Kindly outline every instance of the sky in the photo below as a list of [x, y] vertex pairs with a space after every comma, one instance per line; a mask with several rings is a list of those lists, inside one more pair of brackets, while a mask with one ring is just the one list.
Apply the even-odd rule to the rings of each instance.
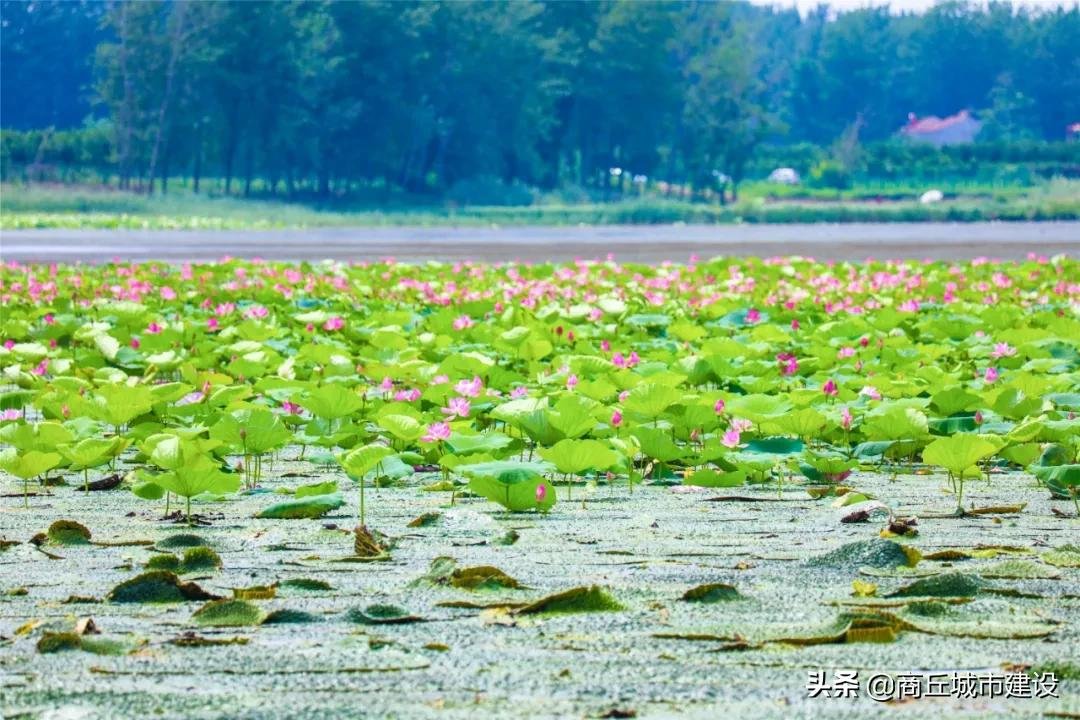
[[[856, 9], [871, 6], [889, 5], [894, 11], [922, 11], [934, 5], [937, 0], [831, 0], [828, 4], [835, 9], [845, 10]], [[782, 7], [797, 6], [801, 12], [805, 12], [821, 4], [823, 0], [749, 0], [758, 5], [774, 5]], [[1031, 8], [1052, 8], [1064, 5], [1070, 7], [1075, 4], [1075, 0], [1014, 0], [1013, 5], [1021, 5]]]

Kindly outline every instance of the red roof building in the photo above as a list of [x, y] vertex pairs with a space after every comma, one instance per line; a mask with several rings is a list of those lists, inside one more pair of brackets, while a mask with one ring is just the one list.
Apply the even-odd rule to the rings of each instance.
[[966, 109], [954, 115], [943, 118], [932, 116], [920, 118], [911, 113], [908, 117], [908, 123], [900, 130], [900, 134], [914, 141], [927, 142], [936, 146], [967, 143], [973, 142], [982, 127], [982, 123], [973, 117]]

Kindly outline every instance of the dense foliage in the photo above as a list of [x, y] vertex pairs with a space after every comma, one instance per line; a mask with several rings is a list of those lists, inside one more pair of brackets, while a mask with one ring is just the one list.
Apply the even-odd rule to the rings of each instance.
[[[739, 180], [752, 170], [762, 143], [802, 142], [825, 148], [841, 136], [875, 142], [892, 136], [910, 113], [947, 115], [967, 107], [983, 114], [986, 140], [1064, 139], [1066, 125], [1080, 118], [1080, 9], [1035, 11], [998, 4], [946, 2], [923, 14], [894, 15], [881, 8], [833, 14], [824, 7], [808, 15], [742, 3], [583, 2], [577, 3], [186, 2], [48, 3], [3, 1], [3, 126], [10, 128], [72, 127], [81, 117], [106, 118], [64, 162], [81, 163], [117, 174], [122, 184], [147, 184], [166, 176], [224, 177], [226, 187], [340, 193], [363, 187], [398, 187], [486, 204], [520, 198], [522, 186], [608, 188], [611, 170], [702, 187], [714, 186], [720, 173]], [[844, 165], [853, 162], [846, 144], [828, 153]], [[31, 162], [50, 145], [40, 142], [28, 155]], [[54, 137], [58, 147], [71, 146], [70, 138]]]
[[[336, 464], [361, 485], [360, 516], [364, 517], [364, 484], [406, 478], [427, 467], [444, 473], [435, 489], [456, 492], [460, 484], [513, 510], [547, 509], [584, 477], [632, 485], [648, 478], [711, 486], [790, 482], [793, 473], [829, 487], [858, 467], [921, 459], [946, 471], [960, 508], [965, 480], [985, 473], [991, 461], [1027, 468], [1057, 497], [1076, 500], [1080, 444], [1080, 275], [1075, 260], [1032, 257], [1024, 262], [820, 264], [808, 259], [717, 260], [655, 267], [584, 261], [566, 265], [277, 264], [231, 261], [213, 265], [111, 264], [96, 268], [5, 265], [3, 269], [0, 361], [4, 383], [0, 466], [25, 487], [55, 471], [76, 472], [87, 487], [93, 470], [125, 456], [138, 463], [125, 482], [140, 497], [220, 498], [259, 485], [275, 454], [299, 445], [311, 462]], [[301, 508], [337, 508], [336, 481], [307, 488]]]

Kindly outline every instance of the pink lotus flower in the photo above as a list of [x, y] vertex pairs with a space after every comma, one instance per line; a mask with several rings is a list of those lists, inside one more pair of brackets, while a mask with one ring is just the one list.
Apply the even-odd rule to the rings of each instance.
[[1012, 347], [1007, 343], [1003, 342], [1001, 343], [996, 343], [992, 352], [991, 353], [991, 358], [998, 359], [1004, 357], [1010, 357], [1015, 356], [1017, 352], [1016, 348]]
[[394, 383], [391, 377], [387, 376], [383, 378], [380, 384], [380, 389], [386, 392], [393, 390]]
[[834, 380], [830, 378], [822, 385], [822, 392], [829, 397], [836, 397], [838, 394], [838, 387]]
[[793, 319], [791, 322], [791, 329], [794, 331], [798, 331], [800, 328], [800, 324], [798, 320], [799, 319]]
[[861, 389], [859, 394], [866, 396], [873, 400], [881, 400], [882, 397], [879, 391], [875, 387], [867, 385], [869, 386], [865, 386]]
[[730, 424], [730, 428], [738, 432], [744, 432], [752, 429], [753, 423], [749, 420], [741, 418], [733, 418]]
[[451, 429], [449, 423], [445, 422], [437, 422], [429, 425], [426, 434], [420, 439], [424, 442], [430, 443], [439, 442], [448, 439], [451, 434]]
[[3, 345], [6, 349], [10, 349], [9, 350], [15, 346], [15, 341], [11, 339], [8, 339], [4, 341]]
[[435, 386], [447, 383], [449, 382], [449, 378], [446, 374], [437, 375], [431, 380], [430, 385]]
[[454, 389], [460, 395], [466, 397], [478, 397], [483, 386], [483, 382], [477, 375], [471, 380], [462, 380], [455, 384]]
[[625, 402], [629, 395], [629, 391], [624, 389], [618, 396], [618, 401], [621, 403]]
[[999, 373], [996, 368], [991, 366], [987, 367], [984, 373], [984, 381], [987, 383], [993, 383], [999, 378]]
[[842, 347], [838, 353], [838, 358], [849, 358], [855, 355], [855, 349], [851, 347]]
[[155, 322], [151, 322], [146, 329], [147, 334], [160, 334], [164, 328], [162, 326]]
[[721, 442], [723, 445], [729, 448], [733, 448], [737, 447], [740, 441], [740, 432], [734, 429], [730, 429], [722, 435]]
[[452, 322], [453, 329], [460, 331], [470, 327], [474, 324], [471, 318], [467, 315], [461, 315]]
[[214, 311], [216, 315], [220, 317], [228, 315], [232, 313], [235, 309], [235, 305], [232, 303], [221, 303], [216, 306]]
[[302, 414], [303, 409], [300, 405], [287, 400], [282, 402], [282, 407], [284, 411], [288, 414], [293, 415], [298, 415]]
[[22, 411], [13, 408], [9, 408], [0, 412], [0, 421], [12, 421], [20, 419], [22, 416]]
[[467, 418], [471, 409], [470, 402], [467, 398], [461, 397], [449, 398], [446, 408], [442, 408], [441, 412], [451, 418], [458, 417]]
[[612, 357], [612, 363], [617, 367], [622, 368], [626, 367], [627, 364], [625, 359], [621, 352], [616, 352]]
[[760, 321], [761, 317], [760, 311], [755, 308], [752, 308], [747, 311], [745, 319], [748, 324], [754, 324]]
[[725, 409], [726, 405], [725, 401], [720, 397], [714, 404], [714, 410], [715, 414], [719, 415], [723, 413]]
[[212, 332], [215, 331], [219, 328], [219, 321], [215, 318], [209, 318], [207, 321], [207, 329]]
[[618, 427], [622, 424], [623, 416], [621, 412], [617, 409], [615, 409], [612, 414], [610, 423], [614, 427]]
[[627, 367], [633, 367], [640, 362], [640, 358], [635, 350], [631, 352], [627, 359]]
[[185, 395], [176, 402], [177, 406], [185, 406], [201, 402], [205, 399], [206, 396], [204, 392], [198, 391], [194, 391]]
[[547, 493], [547, 488], [546, 484], [542, 483], [536, 486], [535, 497], [537, 503], [543, 503], [546, 497]]
[[333, 316], [327, 319], [323, 325], [323, 329], [327, 331], [336, 331], [344, 327], [344, 320], [339, 316]]
[[579, 380], [576, 374], [572, 374], [567, 377], [566, 382], [566, 386], [567, 390], [572, 391], [579, 384]]
[[519, 385], [511, 391], [510, 396], [512, 399], [516, 399], [524, 397], [528, 395], [528, 391], [527, 387], [523, 385]]
[[844, 406], [841, 410], [840, 414], [841, 420], [841, 426], [845, 431], [849, 431], [851, 429], [853, 422], [853, 417], [848, 407]]
[[610, 342], [606, 339], [601, 340], [600, 347], [603, 352], [609, 352], [611, 347]]
[[421, 395], [420, 389], [412, 389], [397, 391], [394, 395], [394, 400], [405, 402], [413, 402], [420, 399]]
[[981, 411], [976, 411], [973, 418], [975, 425], [979, 426], [984, 423], [984, 418]]
[[49, 363], [48, 358], [41, 360], [37, 366], [31, 370], [32, 374], [39, 376], [44, 376], [47, 371]]
[[140, 341], [136, 338], [131, 338], [130, 343], [131, 348], [135, 349], [139, 349], [140, 345]]

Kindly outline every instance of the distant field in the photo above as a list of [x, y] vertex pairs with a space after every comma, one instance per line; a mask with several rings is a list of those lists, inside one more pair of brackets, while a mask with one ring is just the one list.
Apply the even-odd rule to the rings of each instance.
[[1080, 181], [1058, 180], [1034, 187], [978, 185], [942, 187], [947, 199], [940, 203], [924, 206], [917, 201], [920, 188], [906, 185], [870, 186], [841, 191], [798, 189], [759, 183], [749, 185], [738, 203], [723, 205], [650, 197], [578, 204], [543, 202], [531, 205], [456, 207], [446, 205], [381, 207], [332, 205], [200, 195], [184, 191], [153, 197], [126, 192], [79, 186], [29, 187], [6, 183], [0, 190], [0, 229], [65, 228], [128, 229], [259, 229], [316, 227], [443, 226], [711, 223], [897, 222], [943, 221], [966, 222], [994, 220], [1080, 220]]

